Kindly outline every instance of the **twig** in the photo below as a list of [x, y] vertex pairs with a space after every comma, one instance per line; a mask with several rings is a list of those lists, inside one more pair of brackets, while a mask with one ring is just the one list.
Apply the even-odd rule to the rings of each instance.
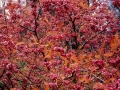
[[2, 89], [3, 90], [10, 90], [10, 88], [3, 82], [0, 83], [4, 86], [0, 86], [0, 90]]
[[[104, 80], [92, 73], [92, 77], [93, 76], [100, 81], [104, 83], [106, 83], [105, 80]], [[83, 69], [82, 68], [81, 72], [90, 72], [90, 71]]]
[[0, 78], [2, 78], [5, 72], [5, 68], [0, 76]]
[[27, 27], [21, 25], [19, 23], [19, 26], [21, 26], [21, 27], [30, 31], [34, 32], [34, 30], [30, 29]]
[[3, 11], [4, 10], [3, 14], [4, 12], [4, 17], [6, 25], [7, 25], [7, 21], [5, 13], [5, 4], [6, 0], [5, 0], [3, 4], [3, 9], [4, 7]]
[[99, 77], [98, 77], [94, 74], [91, 75], [93, 76], [99, 80], [104, 83], [106, 83], [104, 80]]
[[88, 42], [88, 41], [93, 39], [99, 34], [103, 32], [105, 30], [103, 30], [99, 32], [92, 37], [88, 39], [88, 40], [83, 43], [80, 49], [80, 50], [84, 49], [84, 47]]

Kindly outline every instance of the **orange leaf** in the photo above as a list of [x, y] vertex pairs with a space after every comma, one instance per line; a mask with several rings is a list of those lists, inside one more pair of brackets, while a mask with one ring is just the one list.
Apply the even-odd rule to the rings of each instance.
[[88, 57], [89, 62], [92, 58], [92, 54], [89, 54]]
[[109, 52], [103, 55], [106, 57], [111, 57], [113, 54], [113, 52]]
[[106, 42], [103, 42], [101, 47], [98, 51], [100, 56], [102, 54], [104, 49], [105, 43]]
[[8, 53], [7, 49], [8, 48], [4, 46], [1, 48], [6, 56], [7, 52]]
[[105, 90], [104, 86], [105, 87], [102, 83], [97, 82], [97, 83], [94, 84], [93, 88], [99, 90]]
[[118, 32], [115, 36], [114, 43], [116, 43], [118, 46], [119, 41], [119, 37]]
[[37, 39], [33, 34], [31, 38], [32, 40], [33, 41], [35, 42], [33, 43], [37, 43]]
[[113, 43], [110, 44], [112, 45], [110, 45], [112, 50], [115, 50], [117, 48], [117, 44]]
[[82, 2], [79, 3], [79, 6], [86, 9], [88, 6], [88, 4], [82, 1]]
[[39, 0], [39, 2], [42, 2], [44, 0]]
[[78, 59], [75, 54], [72, 54], [71, 56], [71, 60], [74, 60], [75, 63], [78, 63]]
[[19, 42], [15, 45], [18, 46], [16, 45], [26, 44], [23, 42]]
[[118, 49], [117, 48], [119, 44], [119, 37], [118, 32], [115, 36], [111, 36], [110, 41], [110, 46], [112, 50]]
[[40, 90], [38, 88], [34, 88], [31, 90]]
[[44, 82], [45, 86], [44, 84], [44, 90], [50, 90], [49, 87], [48, 83], [46, 82]]
[[87, 56], [85, 54], [81, 54], [77, 57], [79, 57], [79, 60], [81, 60], [85, 58]]
[[107, 79], [107, 82], [105, 83], [109, 84], [109, 83], [114, 81], [116, 79], [114, 77], [112, 78]]
[[28, 7], [26, 7], [26, 9], [24, 13], [28, 15], [29, 15], [29, 11], [30, 11]]
[[65, 57], [60, 57], [64, 60], [65, 64], [64, 62], [65, 66], [67, 66], [68, 62], [67, 58]]
[[70, 64], [70, 68], [74, 69], [74, 68], [78, 66], [78, 63], [73, 63], [75, 64]]
[[115, 37], [113, 36], [111, 36], [110, 39], [110, 43], [113, 43]]
[[58, 23], [59, 28], [62, 30], [63, 26], [62, 22]]
[[85, 78], [81, 78], [80, 81], [80, 82], [89, 83], [91, 81], [89, 79], [84, 77]]
[[95, 55], [96, 60], [97, 59], [100, 59], [101, 58], [100, 55]]
[[15, 88], [10, 88], [10, 90], [18, 90]]

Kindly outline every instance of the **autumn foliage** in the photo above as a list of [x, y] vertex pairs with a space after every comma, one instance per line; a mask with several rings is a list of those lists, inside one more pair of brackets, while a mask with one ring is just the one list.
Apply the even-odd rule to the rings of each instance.
[[14, 2], [10, 0], [7, 4], [3, 9], [2, 13], [0, 15], [0, 90], [5, 90], [3, 89], [10, 90], [120, 90], [120, 38], [119, 34], [120, 28], [120, 19], [116, 18], [113, 11], [108, 10], [107, 4], [101, 4], [94, 0], [93, 5], [89, 5], [88, 0], [31, 0], [27, 2], [26, 6], [21, 5], [19, 0], [18, 2]]

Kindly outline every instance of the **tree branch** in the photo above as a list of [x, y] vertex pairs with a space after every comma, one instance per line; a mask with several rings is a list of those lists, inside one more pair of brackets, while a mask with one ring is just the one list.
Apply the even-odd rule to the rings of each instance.
[[37, 19], [39, 17], [35, 18], [35, 28], [34, 32], [36, 37], [37, 37], [37, 40], [39, 40], [37, 32], [37, 26], [38, 28]]

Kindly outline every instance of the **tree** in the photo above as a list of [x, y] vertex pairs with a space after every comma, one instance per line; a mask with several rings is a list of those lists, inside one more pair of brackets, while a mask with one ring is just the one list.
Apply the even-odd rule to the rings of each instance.
[[120, 38], [118, 34], [119, 28], [119, 19], [115, 17], [113, 13], [108, 8], [105, 4], [101, 4], [94, 0], [92, 5], [89, 4], [88, 0], [66, 0], [57, 1], [51, 0], [47, 1], [43, 0], [33, 0], [27, 1], [27, 5], [23, 6], [18, 2], [13, 2], [10, 0], [4, 8], [3, 12], [0, 16], [0, 77], [0, 88], [4, 90], [5, 89], [19, 89], [24, 90], [28, 89], [55, 90], [71, 90], [69, 89], [78, 90], [88, 90], [86, 89], [95, 90], [115, 90], [119, 89], [120, 83], [119, 84], [120, 68], [120, 41], [119, 43]]

